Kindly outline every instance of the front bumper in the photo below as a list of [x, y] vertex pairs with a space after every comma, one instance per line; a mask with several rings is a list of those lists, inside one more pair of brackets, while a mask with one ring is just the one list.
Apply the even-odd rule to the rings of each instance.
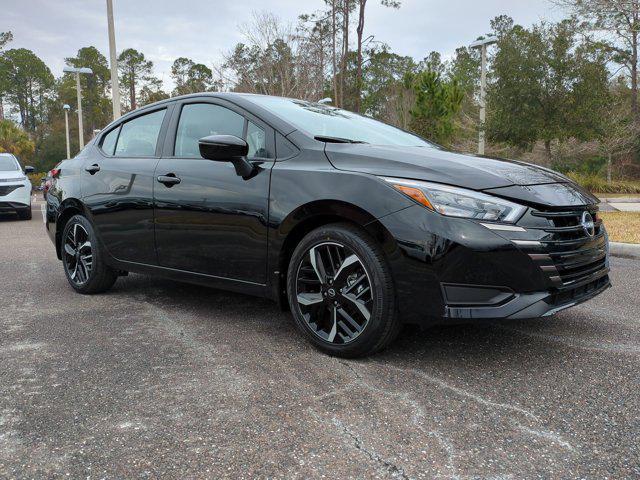
[[[582, 228], [572, 224], [574, 213], [558, 211], [551, 214], [530, 209], [518, 223], [521, 227], [518, 232], [492, 230], [475, 221], [442, 216], [416, 205], [378, 220], [392, 235], [395, 244], [386, 246], [395, 280], [401, 317], [408, 323], [432, 324], [474, 319], [518, 319], [548, 316], [594, 297], [610, 286], [607, 236], [603, 225], [597, 221], [595, 236], [582, 235]], [[594, 214], [596, 209], [589, 205]]]
[[561, 311], [586, 301], [601, 293], [611, 287], [609, 276], [607, 274], [588, 283], [562, 293], [548, 291], [519, 294], [515, 293], [508, 301], [497, 305], [486, 306], [482, 305], [464, 306], [447, 305], [445, 311], [444, 318], [455, 320], [486, 319], [528, 319], [551, 316]]
[[13, 183], [3, 182], [0, 185], [0, 213], [16, 213], [31, 209], [31, 184], [28, 182], [17, 182]]

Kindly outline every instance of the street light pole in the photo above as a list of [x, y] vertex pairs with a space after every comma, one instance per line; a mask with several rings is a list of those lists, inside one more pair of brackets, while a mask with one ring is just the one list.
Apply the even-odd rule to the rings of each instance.
[[498, 39], [495, 37], [488, 37], [488, 38], [475, 42], [469, 46], [472, 48], [481, 48], [481, 74], [480, 97], [480, 111], [479, 115], [480, 119], [479, 137], [478, 144], [478, 155], [484, 155], [485, 151], [485, 131], [486, 109], [486, 82], [487, 60], [487, 49], [488, 45], [496, 43]]
[[68, 104], [64, 104], [63, 107], [65, 115], [65, 119], [66, 145], [66, 151], [67, 159], [70, 159], [70, 145], [69, 130], [69, 126], [68, 113], [70, 109], [70, 107]]
[[78, 123], [79, 143], [79, 150], [82, 150], [84, 146], [83, 129], [82, 102], [81, 104], [81, 94], [80, 73], [76, 71], [75, 75], [76, 79], [77, 101]]
[[106, 0], [107, 6], [108, 33], [109, 39], [110, 60], [111, 76], [112, 97], [113, 115], [114, 120], [121, 116], [121, 112], [119, 84], [116, 49], [113, 13], [113, 7], [112, 0]]
[[93, 74], [92, 69], [84, 67], [80, 68], [70, 67], [65, 67], [62, 72], [70, 73], [74, 73], [76, 78], [77, 102], [78, 119], [79, 133], [79, 148], [81, 151], [84, 146], [83, 129], [82, 107], [81, 100], [81, 93], [80, 74]]

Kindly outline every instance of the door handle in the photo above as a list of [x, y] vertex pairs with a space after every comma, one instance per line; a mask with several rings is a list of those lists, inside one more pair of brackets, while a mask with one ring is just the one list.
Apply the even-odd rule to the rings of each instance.
[[100, 167], [98, 164], [94, 164], [86, 167], [85, 170], [92, 175], [93, 175], [97, 172], [100, 171]]
[[172, 173], [167, 173], [169, 174], [159, 176], [158, 175], [157, 180], [160, 184], [161, 183], [170, 188], [172, 186], [181, 183], [181, 178], [177, 177]]

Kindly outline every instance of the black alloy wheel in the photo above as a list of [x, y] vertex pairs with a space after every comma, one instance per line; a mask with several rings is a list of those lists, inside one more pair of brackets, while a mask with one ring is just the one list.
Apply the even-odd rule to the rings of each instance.
[[324, 341], [337, 344], [346, 344], [356, 339], [366, 327], [371, 317], [373, 298], [371, 280], [362, 262], [352, 250], [344, 245], [334, 242], [324, 242], [310, 248], [307, 255], [299, 265], [297, 276], [296, 298], [304, 319], [311, 330]]
[[395, 291], [389, 267], [379, 245], [364, 231], [350, 224], [330, 224], [310, 232], [297, 246], [292, 256], [287, 275], [287, 289], [290, 306], [297, 326], [315, 346], [329, 354], [346, 357], [356, 357], [370, 354], [383, 348], [391, 342], [400, 330], [400, 324], [396, 310]]
[[60, 248], [66, 277], [72, 287], [80, 293], [87, 294], [99, 293], [108, 290], [117, 280], [118, 272], [107, 266], [102, 255], [101, 247], [97, 239], [91, 222], [82, 215], [75, 215], [69, 219], [64, 228]]
[[79, 223], [74, 223], [71, 228], [67, 232], [63, 241], [63, 251], [65, 266], [69, 273], [69, 277], [71, 281], [80, 287], [88, 281], [90, 277], [93, 263], [93, 255], [91, 243], [89, 239], [89, 235], [85, 228]]

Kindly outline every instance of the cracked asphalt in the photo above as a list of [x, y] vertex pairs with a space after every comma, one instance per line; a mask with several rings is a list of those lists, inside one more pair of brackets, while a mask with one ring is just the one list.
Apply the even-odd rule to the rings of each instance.
[[3, 285], [0, 296], [0, 478], [403, 478], [519, 479], [526, 478], [640, 478], [640, 261], [612, 258], [612, 276], [615, 287], [594, 300], [548, 319], [406, 330], [390, 349], [366, 360], [350, 361], [332, 358], [317, 352], [296, 333], [291, 318], [270, 301], [138, 275], [119, 279], [113, 291], [99, 296], [79, 296], [69, 287], [44, 230], [38, 210], [30, 222], [0, 219], [0, 274]]

